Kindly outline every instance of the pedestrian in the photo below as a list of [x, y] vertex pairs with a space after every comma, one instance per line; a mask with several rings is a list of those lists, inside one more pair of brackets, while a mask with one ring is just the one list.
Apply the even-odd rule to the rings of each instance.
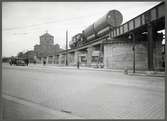
[[79, 60], [77, 63], [77, 67], [79, 70]]
[[36, 61], [34, 59], [34, 64], [36, 64]]
[[17, 65], [17, 59], [15, 57], [12, 61], [12, 65], [13, 63], [16, 67]]
[[46, 62], [44, 59], [43, 64], [45, 67]]
[[29, 59], [27, 59], [27, 67], [29, 63]]
[[12, 66], [12, 60], [10, 58], [9, 61], [10, 66]]
[[25, 59], [25, 63], [28, 67], [29, 61], [28, 59]]

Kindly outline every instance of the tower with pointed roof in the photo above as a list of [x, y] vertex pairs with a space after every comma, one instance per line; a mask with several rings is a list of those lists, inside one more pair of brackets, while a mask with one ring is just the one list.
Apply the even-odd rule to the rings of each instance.
[[46, 33], [42, 35], [38, 38], [40, 38], [40, 43], [39, 45], [35, 45], [34, 48], [35, 54], [36, 52], [37, 57], [41, 58], [44, 57], [44, 58], [48, 56], [54, 56], [56, 52], [60, 51], [62, 50], [58, 44], [55, 44], [54, 46], [54, 36], [53, 36], [47, 32]]
[[40, 36], [40, 45], [53, 45], [54, 43], [54, 36], [53, 36], [48, 33], [46, 33]]

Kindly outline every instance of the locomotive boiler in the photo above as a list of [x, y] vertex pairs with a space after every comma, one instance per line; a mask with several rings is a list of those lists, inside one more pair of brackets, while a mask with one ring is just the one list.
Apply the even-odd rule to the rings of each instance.
[[103, 36], [107, 34], [111, 30], [116, 27], [122, 24], [123, 18], [122, 14], [117, 10], [110, 10], [110, 11], [98, 20], [92, 24], [82, 31], [82, 33], [80, 33], [74, 36], [71, 41], [70, 43], [70, 47], [73, 48], [75, 48], [81, 46], [82, 44], [90, 41]]
[[71, 41], [69, 43], [70, 48], [74, 48], [80, 46], [83, 42], [83, 34], [82, 33], [78, 33], [78, 34], [73, 36]]

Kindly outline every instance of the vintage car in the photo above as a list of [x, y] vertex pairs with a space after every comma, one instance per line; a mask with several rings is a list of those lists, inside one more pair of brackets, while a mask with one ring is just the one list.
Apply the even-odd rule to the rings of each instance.
[[9, 60], [9, 63], [12, 67], [12, 65], [21, 66], [25, 66], [26, 64], [24, 59], [13, 58]]
[[22, 59], [16, 59], [16, 66], [25, 66], [26, 64], [24, 60]]

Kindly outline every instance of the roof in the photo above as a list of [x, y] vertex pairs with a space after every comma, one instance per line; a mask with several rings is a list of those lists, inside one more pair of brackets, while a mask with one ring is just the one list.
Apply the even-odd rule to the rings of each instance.
[[47, 33], [44, 34], [39, 37], [47, 36], [49, 36], [53, 37], [51, 34]]

